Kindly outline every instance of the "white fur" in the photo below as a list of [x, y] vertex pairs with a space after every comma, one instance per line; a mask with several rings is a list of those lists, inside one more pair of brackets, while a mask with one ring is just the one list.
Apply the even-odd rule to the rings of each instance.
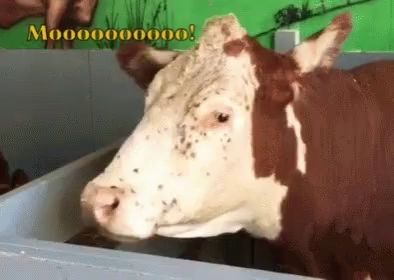
[[291, 104], [285, 108], [289, 127], [293, 128], [296, 136], [297, 154], [297, 167], [299, 171], [303, 174], [305, 174], [306, 170], [306, 146], [302, 138], [301, 133], [301, 124], [295, 115], [293, 105]]
[[[223, 51], [223, 43], [231, 39], [241, 38], [245, 33], [233, 15], [209, 22], [203, 33], [198, 50], [193, 50], [180, 54], [174, 61], [157, 73], [148, 90], [144, 117], [132, 134], [125, 142], [109, 166], [87, 186], [81, 199], [85, 198], [89, 188], [94, 189], [98, 186], [118, 186], [130, 194], [123, 197], [110, 222], [100, 225], [114, 234], [145, 238], [152, 233], [172, 237], [190, 237], [213, 236], [228, 232], [234, 232], [243, 228], [255, 235], [274, 239], [278, 237], [282, 229], [280, 207], [287, 194], [287, 187], [275, 181], [273, 177], [256, 179], [254, 171], [254, 159], [252, 149], [252, 123], [251, 110], [245, 111], [246, 104], [252, 109], [255, 93], [258, 83], [249, 54], [243, 52], [237, 57], [229, 57]], [[200, 141], [192, 146], [196, 158], [186, 157], [174, 149], [174, 145], [183, 146], [179, 142], [183, 130], [175, 124], [193, 125], [202, 130], [200, 121], [209, 116], [210, 110], [224, 110], [230, 105], [235, 113], [231, 123], [220, 130], [207, 131], [207, 136], [202, 136], [198, 133], [189, 131], [192, 138]], [[195, 102], [201, 103], [199, 107], [195, 109], [196, 121], [191, 117], [190, 109]], [[220, 31], [223, 24], [231, 31], [231, 36], [224, 36]], [[224, 133], [233, 140], [227, 144], [227, 150], [223, 151]], [[131, 187], [135, 193], [131, 195], [127, 190]], [[132, 171], [136, 168], [140, 169], [137, 173]], [[169, 207], [175, 198], [177, 202]], [[94, 201], [91, 197], [87, 203]]]

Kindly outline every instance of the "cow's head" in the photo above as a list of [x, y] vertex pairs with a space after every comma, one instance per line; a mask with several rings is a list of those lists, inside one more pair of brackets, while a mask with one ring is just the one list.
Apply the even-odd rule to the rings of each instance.
[[197, 48], [182, 53], [155, 49], [142, 44], [126, 45], [118, 53], [119, 65], [145, 90], [146, 98], [144, 116], [132, 134], [125, 142], [107, 168], [86, 186], [81, 198], [83, 209], [94, 218], [101, 228], [115, 236], [147, 238], [155, 234], [173, 237], [203, 237], [235, 232], [243, 228], [255, 235], [273, 239], [281, 232], [281, 204], [287, 194], [286, 177], [293, 172], [305, 173], [303, 140], [300, 136], [300, 124], [294, 114], [292, 105], [303, 92], [298, 79], [318, 69], [331, 67], [351, 27], [350, 15], [346, 14], [336, 18], [328, 28], [307, 40], [287, 54], [279, 54], [260, 46], [256, 40], [250, 38], [233, 15], [208, 20]]

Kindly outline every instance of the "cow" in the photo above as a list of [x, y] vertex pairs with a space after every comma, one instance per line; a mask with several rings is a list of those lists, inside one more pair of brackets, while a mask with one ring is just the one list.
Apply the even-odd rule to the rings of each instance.
[[394, 60], [383, 60], [369, 63], [347, 70], [335, 68], [336, 60], [353, 27], [351, 13], [344, 13], [335, 17], [330, 24], [285, 53], [278, 53], [263, 46], [250, 36], [234, 14], [211, 18], [206, 23], [198, 43], [194, 48], [186, 51], [162, 50], [138, 43], [122, 45], [117, 54], [120, 66], [145, 92], [144, 112], [140, 121], [103, 171], [85, 185], [80, 197], [83, 220], [95, 223], [102, 233], [120, 240], [149, 238], [156, 235], [178, 238], [200, 238], [246, 231], [253, 237], [269, 241], [277, 254], [277, 262], [286, 266], [291, 273], [327, 279], [394, 279]]
[[[63, 31], [67, 29], [74, 29], [79, 26], [84, 27], [90, 26], [97, 6], [98, 0], [14, 0], [0, 0], [0, 28], [7, 29], [13, 26], [20, 21], [29, 17], [45, 17], [45, 24], [48, 31], [55, 29], [59, 29]], [[49, 38], [45, 43], [45, 47], [49, 49], [54, 49], [57, 43]], [[63, 48], [72, 48], [73, 41], [63, 40]]]

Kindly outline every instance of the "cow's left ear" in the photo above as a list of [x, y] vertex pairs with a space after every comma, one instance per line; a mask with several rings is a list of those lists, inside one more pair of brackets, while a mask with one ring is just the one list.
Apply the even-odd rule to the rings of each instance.
[[143, 43], [129, 43], [121, 46], [117, 52], [116, 56], [121, 69], [125, 71], [130, 76], [131, 76], [140, 87], [145, 90], [149, 85], [158, 71], [175, 59], [180, 53], [180, 52], [168, 50], [163, 50], [155, 48]]
[[329, 68], [333, 66], [339, 54], [344, 43], [352, 29], [352, 19], [350, 13], [344, 13], [334, 18], [330, 25], [323, 30], [316, 33], [294, 48], [290, 53], [297, 63], [300, 69], [301, 73], [305, 73], [310, 72], [319, 67]]

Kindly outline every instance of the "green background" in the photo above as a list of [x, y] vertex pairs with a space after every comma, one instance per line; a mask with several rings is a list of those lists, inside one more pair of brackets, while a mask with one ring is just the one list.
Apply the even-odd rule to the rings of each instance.
[[[259, 33], [275, 26], [274, 15], [278, 10], [292, 4], [301, 7], [303, 0], [294, 1], [284, 0], [168, 0], [168, 25], [172, 28], [188, 28], [189, 24], [195, 24], [196, 28], [195, 36], [198, 38], [205, 20], [212, 16], [226, 14], [231, 12], [236, 14], [241, 22], [251, 35]], [[344, 51], [377, 51], [381, 52], [394, 51], [394, 0], [372, 0], [372, 1], [338, 10], [291, 25], [290, 27], [300, 29], [301, 40], [327, 25], [334, 16], [345, 11], [350, 11], [353, 16], [354, 25], [352, 33], [344, 46]], [[27, 24], [36, 24], [37, 28], [43, 22], [43, 18], [31, 18], [19, 23], [8, 30], [0, 30], [0, 48], [16, 49], [23, 48], [38, 49], [44, 46], [43, 42], [27, 42]], [[112, 8], [118, 16], [118, 28], [127, 28], [127, 9], [125, 9], [125, 0], [100, 0], [93, 22], [92, 27], [107, 28], [105, 17], [111, 14]], [[328, 0], [322, 1], [310, 0], [310, 7], [314, 9], [320, 9], [323, 1], [327, 8], [345, 4], [347, 0]], [[186, 49], [194, 45], [196, 41], [174, 41], [169, 42], [169, 49]], [[93, 41], [76, 42], [74, 48], [91, 49], [98, 48], [97, 43]], [[262, 43], [268, 47], [272, 47], [272, 33], [257, 38]]]

